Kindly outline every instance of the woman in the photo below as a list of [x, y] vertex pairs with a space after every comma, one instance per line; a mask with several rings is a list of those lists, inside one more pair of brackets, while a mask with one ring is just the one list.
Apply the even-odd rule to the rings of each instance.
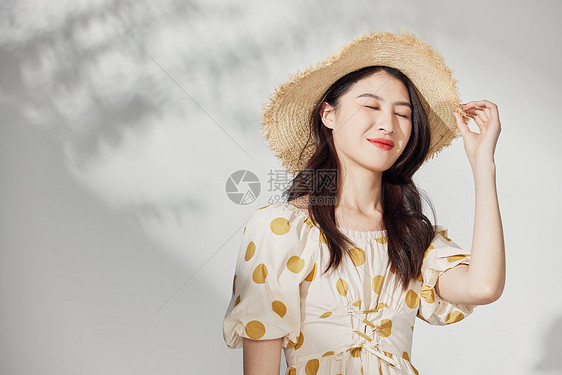
[[[265, 138], [288, 170], [297, 174], [287, 192], [288, 201], [262, 207], [250, 219], [245, 228], [233, 283], [233, 295], [223, 323], [224, 340], [231, 349], [243, 346], [244, 374], [279, 374], [280, 352], [284, 349], [289, 374], [418, 374], [410, 359], [415, 316], [431, 324], [444, 325], [462, 321], [477, 305], [488, 304], [500, 298], [505, 283], [505, 260], [502, 228], [495, 186], [494, 150], [500, 131], [498, 108], [489, 101], [475, 101], [459, 106], [454, 80], [439, 54], [409, 33], [372, 33], [355, 40], [315, 67], [294, 76], [278, 90], [264, 109]], [[421, 199], [412, 177], [422, 164], [451, 142], [458, 134], [462, 135], [466, 152], [474, 174], [476, 191], [476, 211], [472, 251], [462, 249], [449, 238], [447, 227], [432, 224], [422, 211]], [[475, 119], [481, 134], [470, 131], [462, 117]]]

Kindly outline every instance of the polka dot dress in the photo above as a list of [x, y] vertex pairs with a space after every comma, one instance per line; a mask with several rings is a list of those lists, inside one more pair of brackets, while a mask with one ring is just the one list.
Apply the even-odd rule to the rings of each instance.
[[402, 290], [395, 270], [389, 266], [386, 231], [365, 232], [339, 228], [346, 235], [355, 242], [356, 247], [350, 248], [339, 269], [322, 274], [331, 258], [325, 236], [304, 211], [288, 203], [279, 203], [260, 208], [249, 220], [245, 228], [233, 279], [232, 296], [223, 321], [223, 336], [228, 348], [242, 348], [243, 337], [258, 340], [281, 338], [287, 364], [287, 374], [294, 375], [379, 374], [388, 375], [405, 374], [414, 375], [419, 373], [410, 360], [413, 330], [416, 316], [431, 325], [447, 325], [460, 321], [473, 312], [475, 306], [454, 304], [440, 298], [434, 288], [440, 274], [459, 264], [469, 264], [471, 252], [461, 248], [448, 237], [447, 229], [439, 224], [436, 228], [438, 232], [425, 254], [420, 275], [412, 281], [406, 291]]

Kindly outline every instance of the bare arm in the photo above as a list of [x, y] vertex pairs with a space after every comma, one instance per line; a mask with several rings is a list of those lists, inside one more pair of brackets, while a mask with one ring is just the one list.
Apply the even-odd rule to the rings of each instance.
[[267, 340], [256, 340], [245, 338], [243, 338], [243, 367], [244, 375], [279, 375], [280, 373], [282, 338]]
[[504, 288], [506, 271], [505, 258], [505, 249], [501, 222], [494, 181], [495, 172], [491, 166], [490, 169], [480, 170], [476, 177], [477, 192], [476, 203], [476, 217], [472, 245], [472, 253], [470, 266], [464, 265], [459, 265], [443, 273], [437, 281], [436, 292], [443, 298], [452, 302], [475, 305], [487, 304], [493, 302], [499, 298]]
[[474, 175], [476, 198], [475, 220], [472, 244], [470, 265], [459, 265], [443, 273], [439, 278], [436, 285], [436, 291], [443, 299], [456, 303], [476, 305], [492, 303], [500, 297], [504, 289], [506, 273], [505, 246], [495, 180], [496, 174], [496, 168], [493, 156], [495, 147], [501, 128], [497, 106], [489, 101], [469, 102], [463, 106], [466, 111], [475, 121], [480, 129], [480, 134], [472, 133], [457, 114], [457, 123], [463, 134], [465, 148], [469, 157]]

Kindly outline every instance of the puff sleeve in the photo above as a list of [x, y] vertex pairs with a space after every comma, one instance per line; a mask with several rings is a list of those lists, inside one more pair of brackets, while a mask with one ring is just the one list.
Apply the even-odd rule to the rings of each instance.
[[439, 276], [447, 270], [452, 268], [460, 264], [469, 264], [470, 260], [470, 251], [462, 248], [448, 237], [448, 229], [441, 225], [436, 225], [436, 234], [431, 244], [426, 251], [424, 257], [421, 270], [421, 276], [422, 282], [420, 294], [420, 304], [418, 310], [417, 317], [432, 325], [447, 325], [460, 321], [473, 312], [475, 305], [464, 305], [452, 303], [445, 300], [438, 295], [435, 290], [435, 285]]
[[310, 246], [307, 241], [310, 229], [305, 220], [279, 205], [270, 205], [259, 209], [248, 221], [243, 234], [233, 279], [232, 296], [223, 321], [223, 337], [228, 347], [234, 349], [242, 347], [243, 337], [258, 340], [266, 340], [284, 337], [282, 347], [293, 346], [299, 341], [301, 324], [300, 284], [314, 280], [317, 271], [315, 246]]

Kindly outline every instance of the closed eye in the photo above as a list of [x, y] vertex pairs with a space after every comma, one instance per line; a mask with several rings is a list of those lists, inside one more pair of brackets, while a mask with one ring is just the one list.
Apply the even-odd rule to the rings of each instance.
[[[379, 109], [378, 107], [366, 106], [368, 108], [373, 109], [377, 110], [375, 109]], [[408, 117], [407, 115], [403, 115], [397, 114], [399, 116], [407, 119]]]

